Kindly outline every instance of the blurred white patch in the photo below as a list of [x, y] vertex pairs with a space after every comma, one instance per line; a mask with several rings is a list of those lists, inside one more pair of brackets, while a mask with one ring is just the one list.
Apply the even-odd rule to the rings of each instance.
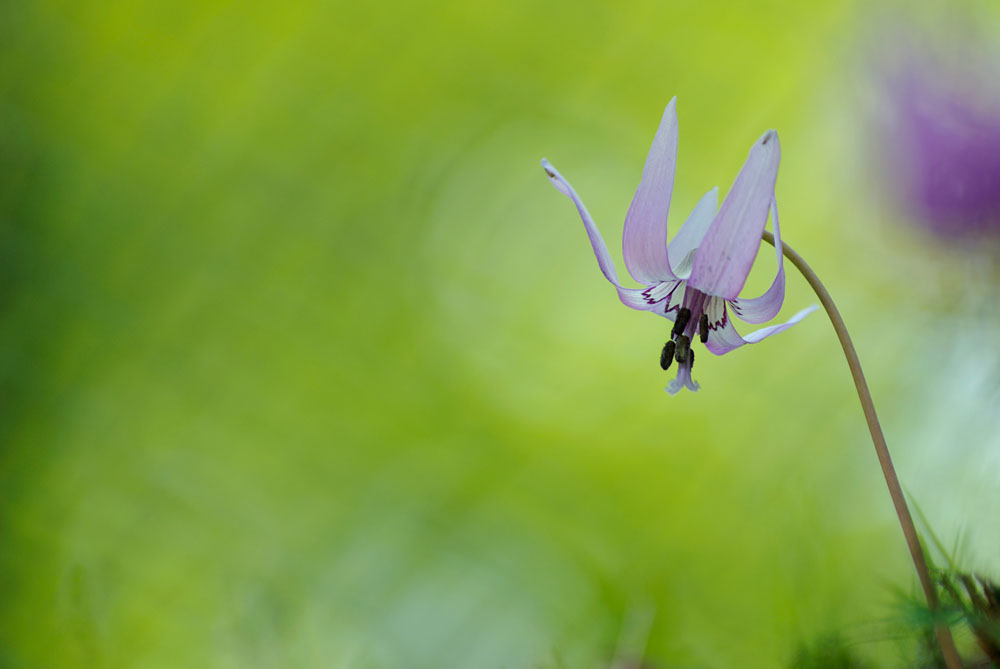
[[1000, 314], [987, 294], [975, 300], [942, 328], [939, 320], [920, 329], [927, 334], [924, 347], [929, 357], [918, 362], [921, 380], [914, 383], [921, 390], [911, 405], [909, 418], [897, 426], [906, 430], [897, 441], [896, 452], [904, 454], [901, 476], [913, 499], [926, 515], [932, 530], [948, 548], [959, 544], [958, 564], [961, 568], [984, 573], [995, 579], [1000, 577], [1000, 535], [997, 531], [997, 513], [1000, 509], [1000, 347], [997, 333], [1000, 328]]

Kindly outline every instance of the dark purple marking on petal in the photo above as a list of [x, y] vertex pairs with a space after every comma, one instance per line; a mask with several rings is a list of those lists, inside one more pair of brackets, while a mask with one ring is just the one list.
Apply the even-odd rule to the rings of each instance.
[[658, 298], [652, 296], [651, 291], [658, 287], [659, 283], [658, 285], [651, 286], [642, 291], [642, 296], [646, 301], [649, 305], [656, 304], [664, 299], [668, 299], [673, 292], [673, 288], [670, 292], [668, 292], [666, 296]]
[[[727, 307], [727, 303], [719, 298], [712, 298], [706, 308], [704, 316], [706, 323], [706, 329], [708, 333], [715, 331], [721, 330], [726, 327], [729, 322]], [[721, 301], [721, 314], [710, 317], [709, 314], [718, 311], [720, 307], [714, 302], [717, 300]]]
[[727, 311], [725, 307], [723, 307], [722, 317], [713, 324], [708, 325], [710, 330], [716, 330], [720, 329], [724, 327], [728, 324], [728, 315]]
[[664, 304], [663, 313], [668, 314], [678, 311], [681, 306], [679, 302], [674, 302], [674, 297], [677, 291], [685, 283], [682, 281], [677, 281], [665, 294], [661, 295], [654, 294], [665, 282], [649, 286], [641, 292], [642, 297], [645, 302], [650, 305]]

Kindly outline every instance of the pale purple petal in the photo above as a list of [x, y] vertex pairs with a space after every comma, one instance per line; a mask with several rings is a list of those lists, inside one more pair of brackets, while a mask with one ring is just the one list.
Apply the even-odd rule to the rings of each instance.
[[774, 190], [780, 156], [780, 148], [777, 133], [770, 129], [753, 146], [746, 161], [698, 249], [690, 277], [691, 285], [707, 294], [733, 299], [737, 297], [745, 282], [758, 250], [769, 207], [774, 197]]
[[[607, 280], [615, 286], [621, 301], [630, 308], [646, 311], [659, 311], [665, 307], [660, 303], [664, 298], [666, 291], [662, 291], [663, 294], [655, 293], [651, 296], [649, 291], [655, 291], [657, 286], [645, 288], [625, 288], [620, 285], [614, 265], [606, 246], [589, 213], [574, 189], [548, 161], [543, 158], [542, 166], [554, 186], [573, 201], [582, 219], [601, 270]], [[680, 291], [682, 297], [684, 291]]]
[[678, 138], [678, 125], [676, 113], [676, 97], [668, 103], [646, 160], [640, 183], [626, 215], [623, 239], [623, 254], [627, 269], [634, 279], [640, 283], [649, 284], [675, 278], [667, 255], [667, 220], [674, 179]]
[[778, 271], [769, 289], [762, 296], [755, 298], [736, 298], [730, 302], [734, 314], [746, 323], [757, 324], [767, 322], [776, 316], [779, 312], [783, 303], [785, 290], [785, 275], [783, 267], [783, 257], [776, 203], [774, 199], [771, 206], [774, 234], [774, 247], [777, 255]]
[[697, 249], [714, 218], [718, 207], [718, 187], [712, 189], [702, 196], [684, 223], [669, 244], [668, 254], [672, 270], [679, 277], [686, 278], [690, 272], [690, 266], [684, 267], [684, 262], [691, 252]]
[[743, 337], [739, 335], [728, 316], [724, 301], [719, 298], [711, 300], [707, 312], [710, 320], [708, 341], [705, 345], [707, 349], [717, 355], [723, 355], [747, 343], [751, 344], [756, 343], [770, 336], [786, 330], [803, 319], [818, 308], [814, 305], [800, 311], [784, 323], [761, 328]]
[[561, 192], [572, 200], [575, 205], [584, 224], [585, 228], [601, 270], [607, 280], [617, 287], [621, 287], [616, 270], [605, 243], [584, 204], [570, 184], [562, 176], [547, 160], [543, 158], [541, 164], [552, 184]]

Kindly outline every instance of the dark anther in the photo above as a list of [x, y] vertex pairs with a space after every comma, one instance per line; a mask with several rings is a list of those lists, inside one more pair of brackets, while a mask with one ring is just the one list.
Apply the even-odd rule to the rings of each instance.
[[675, 345], [674, 341], [667, 341], [661, 352], [660, 363], [661, 368], [665, 371], [669, 368], [673, 360], [675, 349]]
[[672, 330], [672, 337], [676, 337], [681, 334], [682, 334], [690, 319], [691, 313], [688, 308], [681, 308], [678, 313]]
[[678, 338], [676, 343], [675, 358], [677, 362], [682, 363], [686, 361], [690, 353], [690, 339], [684, 335], [680, 335]]
[[707, 314], [702, 313], [699, 323], [699, 331], [700, 339], [702, 343], [706, 343], [708, 339], [709, 329], [709, 324]]
[[694, 359], [695, 357], [694, 350], [692, 349], [688, 351], [688, 358], [689, 370], [693, 370]]

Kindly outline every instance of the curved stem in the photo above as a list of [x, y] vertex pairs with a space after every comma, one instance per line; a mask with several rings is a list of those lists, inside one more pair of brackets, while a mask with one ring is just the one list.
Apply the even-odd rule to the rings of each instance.
[[[938, 612], [940, 605], [935, 587], [931, 579], [919, 539], [893, 464], [875, 408], [859, 359], [845, 324], [830, 294], [814, 272], [798, 253], [783, 242], [783, 254], [799, 271], [815, 292], [830, 319], [847, 359], [883, 474], [910, 553], [929, 607], [932, 612]], [[961, 669], [962, 665], [948, 626], [940, 622], [935, 625], [935, 631], [946, 665], [950, 669]], [[770, 232], [764, 231], [762, 239], [773, 246], [774, 238]]]

